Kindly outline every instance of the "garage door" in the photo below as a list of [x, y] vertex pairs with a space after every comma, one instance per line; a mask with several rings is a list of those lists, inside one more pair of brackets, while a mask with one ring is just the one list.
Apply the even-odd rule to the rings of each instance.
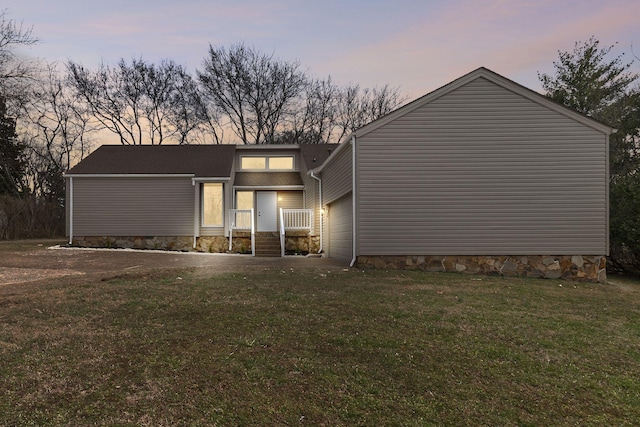
[[329, 257], [350, 260], [352, 259], [352, 193], [349, 194], [329, 204]]

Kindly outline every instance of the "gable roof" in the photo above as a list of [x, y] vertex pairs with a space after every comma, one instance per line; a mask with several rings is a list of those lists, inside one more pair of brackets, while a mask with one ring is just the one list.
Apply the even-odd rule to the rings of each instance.
[[361, 137], [383, 126], [388, 123], [413, 111], [437, 99], [478, 78], [484, 78], [531, 101], [564, 115], [593, 129], [610, 135], [615, 129], [607, 125], [552, 100], [530, 89], [500, 75], [484, 67], [481, 67], [415, 100], [368, 124], [356, 130], [346, 137], [343, 141], [350, 140], [353, 136]]
[[445, 95], [478, 78], [484, 78], [531, 101], [564, 115], [595, 130], [608, 135], [614, 132], [614, 128], [598, 121], [550, 99], [545, 96], [498, 74], [484, 67], [481, 67], [421, 97], [354, 131], [343, 138], [337, 149], [333, 150], [330, 156], [313, 170], [319, 173], [323, 170], [325, 166], [332, 162], [334, 157], [348, 146], [353, 137], [361, 137]]
[[235, 145], [168, 145], [164, 146], [144, 145], [129, 146], [117, 145], [103, 145], [96, 150], [67, 172], [67, 175], [147, 174], [191, 174], [197, 177], [230, 177], [234, 158]]
[[340, 144], [300, 144], [300, 150], [301, 156], [308, 171], [321, 165]]

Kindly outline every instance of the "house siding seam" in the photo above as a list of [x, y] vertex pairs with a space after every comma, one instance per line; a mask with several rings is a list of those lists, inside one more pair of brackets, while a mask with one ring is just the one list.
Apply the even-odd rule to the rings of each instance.
[[479, 78], [363, 136], [358, 139], [358, 255], [455, 254], [459, 255], [602, 254], [607, 253], [607, 169], [601, 160], [607, 156], [606, 135], [529, 100], [483, 78]]

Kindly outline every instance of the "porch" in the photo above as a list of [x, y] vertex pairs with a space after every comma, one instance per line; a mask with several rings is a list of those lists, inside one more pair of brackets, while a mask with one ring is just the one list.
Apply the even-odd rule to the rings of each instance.
[[256, 219], [254, 209], [230, 209], [228, 221], [229, 227], [229, 251], [233, 250], [233, 237], [246, 236], [250, 237], [251, 252], [252, 256], [275, 257], [282, 257], [289, 253], [312, 253], [314, 248], [311, 236], [314, 231], [314, 213], [312, 209], [291, 209], [279, 208], [278, 213], [278, 231], [258, 232], [256, 228]]

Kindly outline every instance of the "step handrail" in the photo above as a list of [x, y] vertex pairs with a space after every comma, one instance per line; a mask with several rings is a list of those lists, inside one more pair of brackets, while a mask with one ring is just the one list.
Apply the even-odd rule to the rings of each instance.
[[281, 253], [281, 257], [285, 257], [285, 228], [284, 217], [283, 208], [280, 208], [280, 239]]
[[[255, 256], [255, 232], [254, 209], [229, 209], [229, 251], [232, 251], [233, 239], [233, 230], [242, 230], [246, 231], [250, 230], [251, 234], [251, 244], [252, 256]], [[250, 225], [246, 226], [247, 218]], [[248, 213], [249, 218], [246, 217]]]

